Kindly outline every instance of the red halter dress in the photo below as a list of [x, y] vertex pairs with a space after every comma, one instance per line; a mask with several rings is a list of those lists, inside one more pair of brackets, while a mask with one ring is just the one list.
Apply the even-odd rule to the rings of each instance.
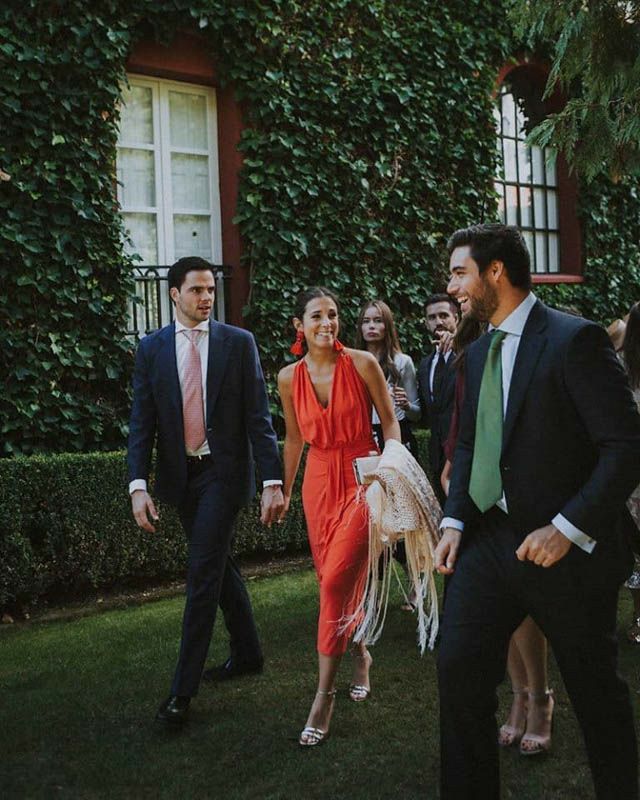
[[357, 486], [352, 466], [353, 459], [377, 450], [372, 434], [371, 421], [371, 401], [366, 386], [347, 352], [341, 350], [336, 361], [328, 406], [323, 407], [317, 397], [304, 358], [296, 366], [293, 379], [293, 404], [302, 438], [309, 444], [302, 491], [303, 505], [311, 548], [320, 588], [320, 606], [317, 645], [318, 653], [330, 656], [342, 655], [346, 650], [354, 625], [344, 631], [344, 619], [354, 613], [364, 588], [368, 555], [368, 521], [365, 503], [356, 502]]

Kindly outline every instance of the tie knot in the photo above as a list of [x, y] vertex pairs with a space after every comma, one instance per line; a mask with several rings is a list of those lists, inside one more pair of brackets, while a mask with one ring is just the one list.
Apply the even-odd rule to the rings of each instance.
[[498, 329], [494, 329], [491, 335], [490, 349], [495, 350], [499, 346], [506, 336], [506, 332], [502, 331]]
[[191, 344], [196, 344], [200, 331], [201, 330], [195, 329], [186, 329], [182, 331], [187, 337], [190, 340]]

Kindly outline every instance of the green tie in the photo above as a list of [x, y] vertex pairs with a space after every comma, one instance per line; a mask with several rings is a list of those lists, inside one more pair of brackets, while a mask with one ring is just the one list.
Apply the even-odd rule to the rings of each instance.
[[475, 440], [469, 487], [469, 494], [479, 510], [483, 513], [492, 507], [502, 496], [502, 483], [500, 469], [500, 460], [502, 445], [503, 407], [501, 345], [506, 333], [497, 330], [493, 332], [483, 372], [480, 390], [476, 420]]

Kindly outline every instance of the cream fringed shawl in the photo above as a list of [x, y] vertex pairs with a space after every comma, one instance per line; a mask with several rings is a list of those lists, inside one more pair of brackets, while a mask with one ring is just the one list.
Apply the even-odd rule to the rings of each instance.
[[[418, 639], [421, 652], [428, 646], [433, 649], [438, 629], [438, 602], [434, 576], [434, 551], [440, 537], [439, 528], [442, 513], [439, 503], [423, 470], [407, 448], [396, 440], [388, 440], [376, 469], [366, 476], [374, 479], [363, 492], [369, 511], [369, 553], [368, 574], [363, 596], [355, 613], [350, 619], [358, 622], [354, 637], [355, 641], [375, 642], [381, 634], [385, 619], [391, 581], [391, 556], [396, 542], [404, 538], [409, 581], [416, 598], [418, 625]], [[382, 557], [383, 570], [378, 566]]]

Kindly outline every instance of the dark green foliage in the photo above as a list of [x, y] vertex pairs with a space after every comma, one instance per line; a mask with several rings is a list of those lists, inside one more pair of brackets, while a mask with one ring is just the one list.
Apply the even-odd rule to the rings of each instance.
[[[482, 0], [321, 0], [103, 0], [5, 0], [0, 6], [0, 65], [4, 79], [0, 99], [0, 344], [0, 433], [3, 454], [107, 450], [124, 445], [132, 345], [123, 337], [131, 261], [123, 255], [122, 228], [115, 199], [115, 151], [119, 99], [127, 57], [138, 38], [152, 36], [168, 44], [177, 29], [196, 29], [206, 36], [222, 82], [232, 83], [241, 102], [246, 126], [241, 144], [244, 160], [237, 216], [253, 283], [246, 318], [259, 343], [276, 413], [275, 374], [288, 356], [293, 298], [299, 289], [315, 282], [330, 285], [344, 298], [343, 339], [351, 341], [356, 310], [364, 300], [381, 294], [396, 313], [403, 347], [417, 358], [422, 348], [421, 306], [426, 293], [444, 288], [446, 264], [444, 242], [454, 228], [496, 215], [492, 185], [495, 151], [492, 103], [495, 75], [508, 54], [517, 51], [503, 4]], [[582, 200], [589, 282], [585, 289], [545, 289], [550, 301], [575, 302], [608, 318], [622, 309], [624, 287], [636, 292], [638, 256], [632, 246], [614, 263], [613, 237], [626, 238], [640, 207], [633, 185], [589, 194]], [[614, 209], [615, 227], [603, 234], [604, 213]], [[607, 302], [610, 281], [614, 283], [614, 302]]]
[[640, 296], [640, 184], [637, 178], [627, 178], [614, 185], [603, 175], [596, 180], [581, 185], [580, 196], [582, 210], [581, 219], [584, 249], [588, 254], [584, 272], [585, 282], [581, 284], [534, 287], [537, 294], [551, 305], [570, 306], [584, 316], [606, 325], [614, 319], [625, 315], [631, 306]]
[[[24, 457], [0, 460], [0, 608], [14, 602], [35, 602], [40, 597], [62, 593], [79, 596], [89, 590], [142, 579], [163, 579], [184, 576], [186, 561], [185, 537], [175, 510], [165, 506], [159, 508], [161, 520], [155, 535], [139, 530], [132, 518], [127, 486], [124, 453], [117, 452]], [[285, 523], [267, 528], [260, 523], [258, 499], [239, 514], [234, 542], [234, 552], [240, 556], [276, 554], [307, 549], [307, 537], [300, 497], [302, 469]], [[428, 433], [417, 430], [420, 463], [427, 464]]]
[[563, 109], [539, 125], [532, 134], [533, 141], [542, 145], [550, 144], [563, 152], [579, 173], [591, 180], [605, 169], [615, 180], [624, 175], [640, 175], [640, 2], [636, 0], [590, 0], [589, 4], [580, 0], [530, 0], [526, 2], [509, 0], [511, 15], [518, 29], [534, 49], [545, 43], [553, 43], [551, 49], [553, 62], [548, 84], [549, 94], [559, 86], [569, 98]]
[[[155, 535], [139, 530], [133, 520], [126, 485], [126, 472], [123, 453], [87, 454], [22, 457], [0, 460], [0, 608], [12, 602], [33, 602], [43, 596], [61, 593], [80, 596], [87, 591], [133, 580], [174, 578], [184, 575], [186, 560], [185, 537], [175, 511], [168, 507], [160, 508], [161, 522]], [[306, 531], [297, 496], [286, 522], [268, 529], [260, 524], [258, 502], [240, 513], [234, 547], [237, 555], [272, 554], [306, 547]]]

